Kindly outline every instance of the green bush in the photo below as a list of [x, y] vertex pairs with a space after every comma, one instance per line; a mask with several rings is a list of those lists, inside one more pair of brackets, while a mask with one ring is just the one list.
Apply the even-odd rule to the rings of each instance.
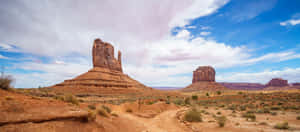
[[282, 109], [278, 106], [273, 106], [269, 109], [274, 110], [279, 110]]
[[274, 127], [274, 128], [279, 129], [289, 129], [289, 127], [288, 122], [285, 122], [281, 123], [277, 123]]
[[192, 100], [198, 100], [198, 96], [196, 95], [192, 95]]
[[184, 103], [185, 102], [181, 99], [175, 99], [173, 102], [174, 104], [179, 105], [183, 105]]
[[209, 97], [210, 96], [209, 93], [206, 93], [206, 96]]
[[224, 127], [227, 119], [225, 116], [220, 116], [222, 117], [217, 117], [217, 122], [219, 126], [220, 127]]
[[300, 116], [297, 116], [296, 119], [299, 120], [300, 120]]
[[3, 76], [5, 77], [0, 77], [0, 89], [6, 90], [10, 90], [12, 88], [11, 83], [12, 85], [13, 79], [9, 76]]
[[221, 95], [221, 91], [217, 91], [217, 94], [220, 95]]
[[202, 117], [200, 112], [195, 109], [190, 109], [190, 110], [186, 112], [184, 116], [184, 120], [190, 122], [202, 122]]

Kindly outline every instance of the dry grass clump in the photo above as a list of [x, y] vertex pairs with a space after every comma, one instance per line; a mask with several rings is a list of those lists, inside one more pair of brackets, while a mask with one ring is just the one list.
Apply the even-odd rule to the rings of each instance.
[[96, 113], [92, 111], [88, 111], [88, 115], [84, 117], [82, 121], [85, 122], [89, 122], [97, 120], [96, 119]]
[[103, 110], [104, 109], [107, 113], [111, 113], [111, 109], [107, 106], [103, 105], [101, 106]]
[[255, 114], [251, 113], [244, 113], [243, 115], [242, 113], [242, 117], [246, 118], [247, 122], [250, 118], [250, 121], [256, 121], [256, 117]]
[[127, 107], [126, 112], [131, 113], [133, 112], [133, 110], [129, 108], [128, 109]]
[[201, 112], [197, 111], [197, 109], [193, 108], [191, 109], [185, 113], [184, 118], [185, 121], [192, 122], [202, 122], [202, 119]]
[[0, 77], [0, 89], [6, 90], [10, 90], [12, 88], [11, 83], [12, 85], [13, 79], [9, 76], [2, 76], [4, 77]]
[[66, 102], [73, 103], [71, 104], [79, 105], [79, 102], [76, 97], [70, 94], [63, 97], [65, 98], [63, 100]]
[[219, 126], [220, 127], [224, 127], [227, 119], [226, 116], [219, 116], [221, 117], [216, 117], [217, 122]]
[[97, 109], [97, 114], [104, 117], [109, 117], [109, 115], [105, 109], [101, 108]]
[[273, 127], [276, 129], [289, 129], [289, 127], [288, 122], [284, 122], [282, 123], [278, 123]]
[[88, 108], [92, 110], [95, 110], [97, 108], [93, 105], [88, 105]]

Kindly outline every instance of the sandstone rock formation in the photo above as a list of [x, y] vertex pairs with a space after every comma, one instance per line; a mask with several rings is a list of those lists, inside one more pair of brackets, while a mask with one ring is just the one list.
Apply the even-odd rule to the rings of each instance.
[[193, 73], [193, 78], [192, 83], [194, 83], [204, 81], [215, 82], [215, 72], [214, 68], [213, 68], [210, 66], [201, 66], [197, 68]]
[[261, 90], [265, 88], [265, 85], [264, 84], [256, 83], [231, 83], [223, 82], [219, 84], [224, 85], [222, 86], [226, 87], [233, 90]]
[[100, 39], [96, 39], [94, 42], [93, 48], [92, 50], [93, 62], [93, 66], [96, 67], [108, 68], [108, 69], [120, 71], [122, 72], [121, 59], [121, 53], [119, 50], [118, 55], [118, 60], [115, 59], [114, 54], [114, 48], [111, 44], [104, 42]]
[[75, 79], [65, 80], [64, 82], [55, 85], [50, 88], [52, 88], [59, 92], [70, 92], [74, 94], [111, 94], [134, 93], [141, 92], [141, 90], [153, 90], [146, 86], [131, 78], [127, 75], [122, 72], [121, 57], [121, 51], [118, 52], [118, 61], [114, 56], [114, 47], [110, 44], [99, 39], [95, 39], [92, 51], [93, 59], [93, 68], [87, 72], [74, 78]]
[[272, 87], [270, 86], [275, 87], [280, 87], [289, 86], [288, 83], [288, 81], [281, 78], [272, 78], [274, 79], [270, 80], [266, 86], [268, 87]]
[[186, 92], [199, 91], [203, 90], [204, 91], [211, 91], [224, 90], [228, 90], [227, 88], [220, 84], [215, 82], [215, 75], [216, 73], [213, 67], [209, 66], [199, 66], [193, 73], [193, 77], [192, 84], [188, 86], [187, 87], [182, 89], [182, 91]]

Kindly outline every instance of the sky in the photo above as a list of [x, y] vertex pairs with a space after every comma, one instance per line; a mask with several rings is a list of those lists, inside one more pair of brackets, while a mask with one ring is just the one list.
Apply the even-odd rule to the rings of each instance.
[[118, 50], [122, 51], [123, 72], [147, 86], [160, 87], [158, 86], [183, 87], [192, 83], [192, 72], [199, 66], [211, 65], [216, 69], [216, 82], [236, 82], [267, 83], [270, 79], [278, 77], [285, 79], [292, 83], [300, 81], [300, 0], [294, 0], [162, 0], [128, 0], [124, 1], [116, 0], [91, 0], [87, 1], [77, 0], [41, 0], [33, 2], [26, 0], [0, 0], [0, 64], [5, 75], [10, 75], [15, 79], [14, 86], [18, 88], [32, 88], [49, 86], [77, 76], [92, 68], [92, 60], [91, 51], [94, 39], [99, 38], [112, 44]]

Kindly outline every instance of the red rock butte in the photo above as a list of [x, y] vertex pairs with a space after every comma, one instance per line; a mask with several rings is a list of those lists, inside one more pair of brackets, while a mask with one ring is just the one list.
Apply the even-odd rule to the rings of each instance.
[[201, 66], [197, 68], [193, 73], [193, 79], [192, 83], [194, 83], [204, 81], [215, 82], [215, 71], [213, 67], [209, 66]]
[[199, 66], [193, 73], [193, 77], [192, 84], [181, 90], [185, 92], [198, 91], [202, 91], [200, 90], [207, 91], [214, 91], [221, 90], [225, 90], [229, 89], [220, 84], [215, 82], [215, 75], [216, 73], [213, 67], [209, 66]]
[[114, 47], [110, 44], [99, 39], [95, 39], [92, 51], [93, 61], [93, 68], [89, 70], [89, 71], [78, 76], [73, 79], [67, 80], [61, 83], [55, 85], [51, 87], [58, 92], [66, 92], [76, 94], [91, 94], [89, 93], [98, 94], [113, 94], [134, 93], [140, 92], [143, 90], [151, 90], [153, 89], [146, 86], [131, 78], [127, 75], [123, 73], [122, 69], [121, 56], [121, 51], [118, 52], [118, 60], [114, 56]]
[[288, 81], [281, 78], [272, 78], [274, 79], [270, 80], [266, 86], [269, 87], [280, 87], [289, 86]]

